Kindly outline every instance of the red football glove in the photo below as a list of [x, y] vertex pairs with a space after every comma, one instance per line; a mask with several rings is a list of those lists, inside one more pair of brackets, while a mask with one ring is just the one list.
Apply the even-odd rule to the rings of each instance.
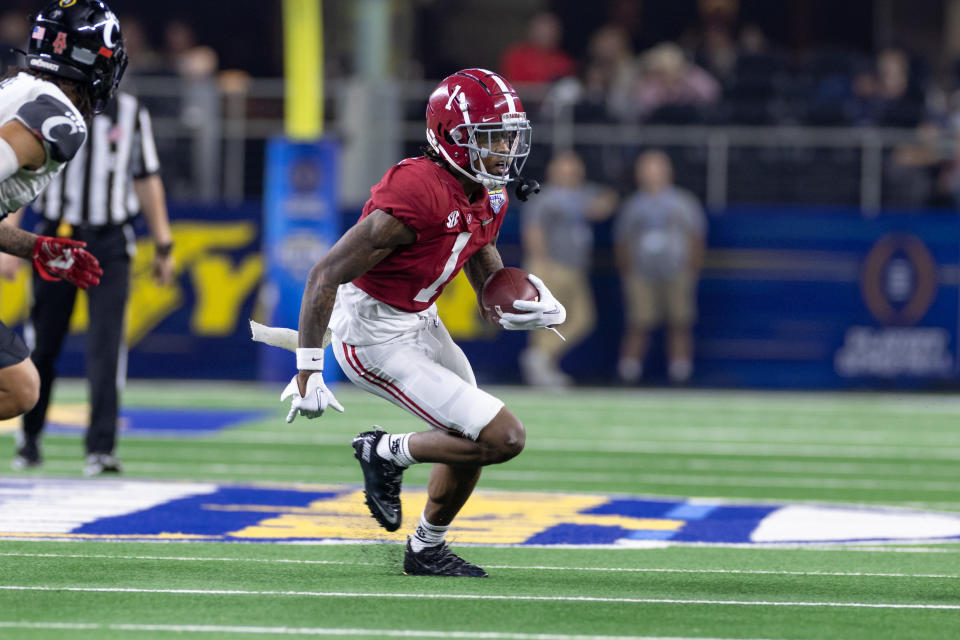
[[96, 258], [82, 247], [86, 246], [85, 242], [66, 238], [38, 236], [33, 250], [33, 263], [37, 271], [42, 278], [49, 281], [64, 279], [82, 289], [98, 284], [103, 273]]

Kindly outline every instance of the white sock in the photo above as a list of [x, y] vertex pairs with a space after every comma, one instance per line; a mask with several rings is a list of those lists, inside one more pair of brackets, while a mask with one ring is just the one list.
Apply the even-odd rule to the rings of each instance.
[[430, 524], [422, 513], [419, 522], [414, 534], [409, 537], [411, 548], [414, 553], [418, 553], [426, 547], [436, 546], [444, 542], [449, 526], [441, 526]]
[[418, 462], [410, 455], [409, 444], [409, 440], [413, 433], [397, 434], [385, 434], [378, 442], [376, 451], [379, 456], [393, 462], [399, 466], [405, 468]]

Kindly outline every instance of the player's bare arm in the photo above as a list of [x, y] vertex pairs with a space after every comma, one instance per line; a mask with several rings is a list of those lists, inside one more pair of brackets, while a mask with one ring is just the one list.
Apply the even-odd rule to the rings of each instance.
[[0, 127], [0, 138], [8, 144], [15, 154], [17, 163], [16, 169], [23, 167], [34, 170], [44, 165], [46, 158], [46, 153], [39, 139], [19, 121], [11, 120]]
[[0, 251], [22, 258], [28, 259], [32, 258], [37, 237], [36, 235], [30, 232], [23, 230], [12, 224], [0, 224]]
[[486, 245], [482, 248], [464, 264], [463, 270], [476, 293], [479, 305], [481, 292], [483, 285], [491, 274], [503, 268], [503, 262], [498, 250], [493, 242]]
[[[306, 285], [299, 320], [299, 347], [320, 347], [332, 313], [338, 286], [356, 279], [374, 267], [400, 245], [412, 243], [416, 238], [415, 233], [396, 218], [380, 210], [375, 210], [345, 233], [330, 250], [310, 271]], [[312, 371], [300, 371], [299, 378], [301, 394]]]

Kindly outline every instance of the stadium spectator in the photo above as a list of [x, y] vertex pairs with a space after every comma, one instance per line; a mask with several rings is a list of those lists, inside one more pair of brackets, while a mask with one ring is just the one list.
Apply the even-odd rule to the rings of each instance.
[[706, 218], [700, 204], [691, 193], [673, 184], [672, 165], [667, 155], [658, 149], [640, 154], [635, 164], [635, 178], [639, 189], [623, 205], [615, 223], [614, 236], [617, 263], [621, 273], [627, 310], [626, 327], [621, 346], [618, 374], [624, 382], [633, 383], [641, 379], [651, 330], [665, 323], [667, 336], [668, 373], [671, 381], [679, 383], [689, 379], [693, 371], [693, 350], [692, 329], [696, 316], [696, 289], [705, 243]]
[[[154, 243], [153, 273], [160, 286], [171, 283], [173, 274], [172, 240], [160, 170], [149, 114], [133, 95], [122, 92], [93, 121], [90, 137], [64, 172], [58, 175], [33, 206], [40, 214], [37, 232], [85, 242], [101, 261], [105, 271], [100, 285], [88, 293], [89, 325], [87, 332], [87, 376], [91, 401], [89, 421], [85, 442], [86, 455], [85, 476], [120, 471], [122, 466], [115, 454], [120, 388], [124, 381], [126, 351], [123, 342], [133, 243], [132, 221], [141, 206]], [[48, 282], [35, 275], [27, 336], [33, 361], [40, 375], [39, 401], [24, 415], [22, 441], [31, 443], [38, 452], [56, 373], [56, 363], [67, 335], [76, 299], [76, 289], [61, 282]], [[20, 265], [17, 258], [0, 254], [0, 274], [14, 280]], [[10, 218], [15, 225], [21, 222], [22, 210]]]
[[852, 87], [853, 95], [850, 108], [853, 124], [904, 127], [911, 127], [919, 124], [924, 115], [924, 92], [916, 78], [912, 76], [910, 58], [903, 49], [890, 47], [880, 50], [876, 56], [874, 65], [871, 70], [858, 73], [854, 78]]
[[617, 25], [605, 25], [592, 34], [588, 48], [588, 55], [582, 76], [582, 90], [576, 114], [578, 121], [627, 120], [633, 111], [632, 98], [638, 77], [638, 68], [628, 34], [623, 28]]
[[960, 209], [960, 129], [943, 130], [936, 142], [942, 161], [934, 166], [938, 169], [935, 176], [932, 196], [928, 206], [950, 208], [955, 210]]
[[711, 26], [704, 31], [702, 40], [694, 53], [694, 60], [723, 84], [729, 84], [734, 74], [739, 53], [735, 34], [730, 30]]
[[9, 10], [0, 14], [0, 76], [5, 75], [8, 68], [14, 68], [21, 67], [23, 63], [22, 56], [19, 52], [23, 49], [24, 45], [28, 40], [30, 22], [26, 13], [14, 10]]
[[[10, 72], [0, 86], [0, 220], [34, 200], [74, 156], [86, 138], [86, 120], [101, 108], [115, 91], [127, 63], [118, 21], [106, 5], [94, 0], [78, 0], [72, 4], [48, 3], [34, 17], [27, 48], [26, 70]], [[97, 284], [102, 273], [96, 259], [78, 242], [63, 238], [39, 236], [5, 224], [0, 227], [0, 252], [32, 260], [37, 271], [46, 279], [64, 279], [82, 289]], [[0, 323], [0, 418], [10, 418], [26, 412], [36, 404], [40, 380], [24, 343], [16, 334]], [[18, 468], [39, 463], [38, 450], [21, 441], [14, 465]]]
[[[916, 139], [896, 146], [886, 160], [883, 184], [884, 191], [883, 202], [886, 207], [911, 209], [944, 204], [939, 195], [945, 185], [943, 176], [948, 175], [950, 167], [950, 157], [943, 143], [948, 134], [934, 121], [925, 121], [916, 128]], [[953, 206], [953, 199], [951, 194], [948, 206]]]
[[541, 12], [534, 15], [529, 22], [527, 39], [511, 46], [504, 52], [500, 64], [500, 72], [513, 83], [547, 83], [575, 74], [575, 63], [571, 56], [561, 49], [562, 24], [555, 14], [548, 12]]
[[692, 53], [692, 59], [725, 85], [731, 81], [739, 54], [739, 44], [737, 40], [737, 25], [739, 9], [737, 0], [698, 0], [698, 22], [696, 26], [688, 30], [681, 36], [679, 44], [687, 51]]
[[165, 182], [171, 194], [181, 198], [212, 200], [218, 192], [216, 172], [220, 159], [221, 120], [220, 101], [216, 76], [219, 64], [217, 53], [210, 46], [198, 45], [195, 30], [185, 21], [175, 19], [166, 25], [163, 32], [163, 60], [159, 73], [178, 79], [180, 94], [174, 102], [160, 105], [151, 102], [149, 106], [154, 114], [177, 117], [191, 137], [161, 138], [159, 152], [167, 167]]
[[131, 81], [135, 81], [139, 76], [163, 75], [166, 62], [162, 54], [153, 47], [148, 33], [140, 19], [132, 15], [124, 15], [120, 19], [123, 28], [125, 44], [130, 60], [125, 87], [129, 92], [131, 88]]
[[758, 24], [750, 23], [743, 26], [740, 32], [738, 40], [738, 48], [741, 54], [753, 56], [765, 55], [770, 51], [770, 45], [768, 39], [762, 28]]
[[[655, 118], [658, 110], [672, 107], [695, 108], [717, 102], [721, 94], [720, 85], [709, 73], [687, 60], [681, 48], [673, 42], [664, 42], [655, 46], [641, 56], [642, 66], [641, 80], [637, 89], [634, 93], [634, 107], [638, 116], [643, 119]], [[683, 116], [686, 121], [695, 117]]]
[[553, 333], [541, 331], [529, 334], [529, 346], [520, 354], [519, 361], [524, 381], [530, 385], [553, 387], [568, 387], [572, 380], [558, 366], [562, 357], [589, 335], [595, 324], [594, 301], [588, 277], [593, 243], [592, 223], [608, 218], [616, 207], [617, 197], [613, 190], [586, 183], [583, 160], [573, 151], [562, 151], [552, 158], [547, 169], [547, 180], [542, 193], [522, 208], [522, 233], [525, 267], [529, 272], [540, 274], [550, 282], [556, 295], [567, 303], [568, 313], [563, 331], [566, 342]]

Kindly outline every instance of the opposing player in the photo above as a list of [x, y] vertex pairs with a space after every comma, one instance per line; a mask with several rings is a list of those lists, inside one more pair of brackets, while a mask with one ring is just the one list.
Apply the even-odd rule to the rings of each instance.
[[[503, 77], [483, 69], [465, 69], [444, 79], [430, 96], [426, 113], [428, 146], [423, 157], [405, 159], [390, 169], [372, 191], [359, 220], [309, 272], [299, 318], [298, 371], [282, 396], [293, 398], [288, 422], [296, 416], [317, 417], [329, 407], [344, 410], [323, 382], [323, 339], [329, 323], [337, 362], [356, 385], [388, 400], [425, 421], [432, 430], [393, 435], [377, 429], [359, 434], [352, 442], [363, 472], [367, 504], [374, 518], [389, 532], [401, 526], [400, 488], [403, 470], [413, 463], [434, 463], [428, 486], [428, 501], [414, 533], [407, 538], [403, 572], [418, 575], [485, 577], [487, 572], [452, 553], [444, 542], [449, 525], [474, 490], [483, 466], [505, 462], [522, 452], [526, 436], [522, 423], [500, 400], [477, 387], [470, 363], [443, 326], [434, 303], [448, 282], [463, 268], [478, 296], [487, 277], [504, 266], [495, 243], [508, 206], [504, 186], [518, 177], [530, 149], [531, 127], [517, 93]], [[529, 277], [540, 293], [539, 302], [517, 301], [514, 306], [526, 312], [504, 315], [500, 322], [505, 329], [540, 329], [563, 323], [567, 312], [537, 277]]]
[[[63, 0], [49, 3], [33, 17], [33, 26], [26, 56], [27, 68], [0, 81], [0, 219], [33, 201], [80, 148], [86, 138], [86, 120], [107, 104], [123, 74], [127, 62], [118, 21], [107, 5], [97, 0]], [[84, 289], [98, 283], [102, 272], [95, 257], [82, 248], [85, 244], [65, 238], [42, 237], [6, 224], [0, 226], [0, 251], [32, 260], [36, 270], [46, 279], [64, 279]], [[36, 403], [39, 386], [38, 374], [21, 339], [0, 323], [0, 418], [8, 418], [24, 413]], [[20, 446], [15, 468], [40, 462], [27, 445]]]

